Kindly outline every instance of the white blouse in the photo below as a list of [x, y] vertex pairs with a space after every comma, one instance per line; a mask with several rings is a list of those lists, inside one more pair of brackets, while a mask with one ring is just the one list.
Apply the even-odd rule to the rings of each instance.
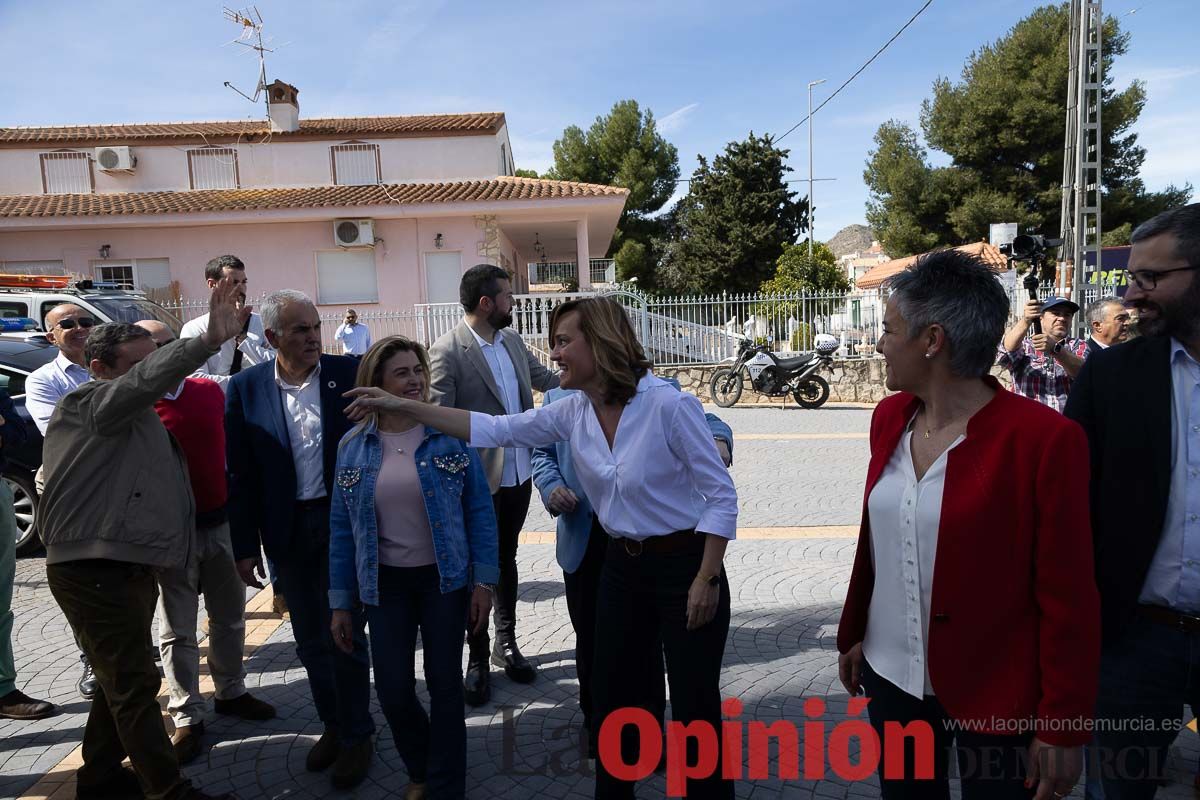
[[910, 423], [868, 498], [868, 508], [871, 550], [875, 577], [863, 647], [864, 656], [876, 673], [915, 698], [934, 694], [927, 663], [930, 605], [948, 453], [966, 437], [960, 436], [943, 452], [920, 480], [916, 477], [911, 448], [912, 432]]
[[638, 384], [636, 394], [622, 412], [611, 450], [588, 396], [580, 391], [558, 401], [517, 415], [499, 416], [471, 412], [471, 447], [536, 447], [569, 440], [577, 476], [603, 527], [612, 535], [639, 540], [689, 529], [735, 539], [738, 509], [736, 489], [720, 458], [699, 400], [647, 373]]

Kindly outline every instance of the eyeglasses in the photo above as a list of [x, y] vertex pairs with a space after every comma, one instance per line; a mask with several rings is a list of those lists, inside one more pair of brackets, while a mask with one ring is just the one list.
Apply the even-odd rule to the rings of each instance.
[[1125, 270], [1128, 276], [1141, 290], [1148, 291], [1155, 289], [1160, 276], [1183, 271], [1191, 271], [1200, 269], [1200, 264], [1178, 268], [1162, 270]]
[[78, 318], [71, 318], [59, 320], [56, 326], [64, 330], [70, 330], [74, 328], [78, 325], [80, 328], [87, 329], [93, 327], [96, 323], [95, 319], [88, 317], [82, 317]]

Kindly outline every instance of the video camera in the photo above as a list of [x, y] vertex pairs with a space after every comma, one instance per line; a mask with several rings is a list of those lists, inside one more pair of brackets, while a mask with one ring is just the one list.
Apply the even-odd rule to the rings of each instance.
[[[1023, 285], [1029, 295], [1030, 300], [1038, 301], [1038, 287], [1042, 283], [1053, 279], [1053, 263], [1046, 259], [1046, 249], [1062, 246], [1063, 239], [1047, 238], [1038, 234], [1020, 234], [1010, 243], [1001, 244], [998, 250], [1008, 258], [1010, 265], [1014, 262], [1024, 262], [1029, 264], [1030, 268], [1023, 280]], [[1033, 333], [1038, 334], [1042, 333], [1040, 323], [1036, 319], [1031, 326]]]

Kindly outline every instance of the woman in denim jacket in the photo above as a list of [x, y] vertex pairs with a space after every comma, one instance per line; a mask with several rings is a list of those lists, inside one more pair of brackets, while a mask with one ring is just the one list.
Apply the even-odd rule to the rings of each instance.
[[[345, 650], [352, 646], [351, 608], [364, 604], [369, 625], [377, 695], [411, 781], [404, 798], [461, 798], [465, 795], [466, 735], [462, 664], [464, 621], [477, 631], [486, 621], [498, 572], [497, 530], [489, 488], [476, 452], [459, 440], [418, 424], [405, 414], [379, 413], [366, 419], [344, 437], [339, 446], [331, 513], [330, 572], [331, 631], [336, 645]], [[362, 357], [356, 385], [376, 387], [400, 397], [428, 402], [428, 357], [422, 345], [396, 335], [378, 342]], [[424, 673], [430, 696], [430, 714], [426, 714], [415, 691], [415, 643], [418, 629], [423, 643]]]

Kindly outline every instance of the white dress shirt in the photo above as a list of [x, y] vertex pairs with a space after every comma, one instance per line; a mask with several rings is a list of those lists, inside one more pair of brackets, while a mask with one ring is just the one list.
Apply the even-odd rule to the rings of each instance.
[[578, 477], [604, 528], [612, 535], [639, 540], [689, 529], [735, 539], [738, 509], [736, 489], [720, 458], [699, 400], [647, 373], [638, 384], [636, 394], [622, 412], [611, 450], [592, 404], [584, 392], [576, 392], [556, 402], [513, 416], [494, 416], [471, 411], [471, 445], [475, 447], [536, 447], [569, 440]]
[[[236, 344], [236, 337], [225, 341], [219, 350], [208, 359], [193, 375], [197, 377], [206, 378], [218, 383], [224, 390], [230, 377], [235, 351], [240, 350], [243, 354], [242, 369], [273, 359], [275, 352], [266, 339], [261, 316], [252, 312], [246, 336], [240, 344]], [[207, 313], [186, 323], [181, 329], [180, 338], [195, 338], [203, 335], [207, 331], [209, 318]]]
[[281, 377], [277, 361], [275, 367], [275, 382], [281, 392], [297, 482], [296, 500], [309, 500], [327, 496], [324, 479], [320, 384], [319, 380], [321, 369], [320, 362], [299, 387], [289, 384]]
[[[506, 413], [511, 415], [522, 413], [519, 386], [515, 368], [498, 332], [494, 336], [493, 343], [488, 343], [468, 325], [489, 367], [503, 399]], [[509, 487], [520, 485], [531, 478], [531, 451], [527, 448], [505, 447], [502, 476], [500, 486]]]
[[335, 333], [335, 339], [343, 344], [343, 353], [347, 355], [361, 355], [367, 352], [371, 345], [371, 339], [368, 327], [361, 323], [349, 324], [343, 323]]
[[1200, 614], [1200, 365], [1179, 341], [1172, 338], [1170, 352], [1172, 392], [1172, 432], [1170, 489], [1162, 534], [1139, 598], [1140, 602], [1168, 607], [1190, 614]]
[[60, 399], [79, 386], [91, 380], [91, 376], [87, 369], [71, 361], [60, 351], [54, 360], [38, 368], [27, 377], [25, 387], [25, 406], [41, 434], [45, 435], [49, 422]]
[[927, 663], [930, 605], [948, 452], [966, 438], [960, 435], [938, 458], [921, 479], [917, 479], [912, 459], [911, 427], [902, 437], [868, 499], [870, 541], [875, 577], [863, 647], [864, 656], [875, 672], [915, 698], [934, 694]]

